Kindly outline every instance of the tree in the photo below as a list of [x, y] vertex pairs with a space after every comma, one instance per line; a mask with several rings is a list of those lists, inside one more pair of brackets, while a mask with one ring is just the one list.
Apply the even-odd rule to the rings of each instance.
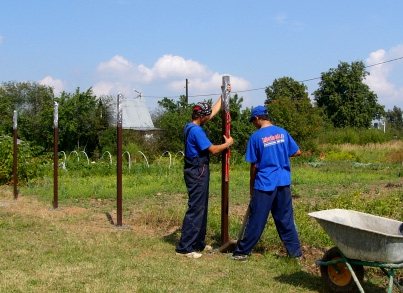
[[403, 130], [403, 113], [401, 108], [394, 105], [393, 110], [388, 110], [385, 115], [387, 124], [388, 124], [393, 128], [397, 130]]
[[190, 120], [193, 104], [187, 104], [185, 95], [181, 95], [178, 102], [168, 98], [164, 97], [161, 101], [157, 101], [160, 107], [159, 113], [155, 114], [155, 123], [156, 127], [161, 128], [163, 131], [158, 139], [161, 151], [176, 151], [183, 150], [183, 128], [185, 124]]
[[100, 135], [110, 126], [112, 109], [110, 97], [97, 98], [92, 92], [91, 88], [84, 92], [80, 92], [78, 87], [74, 94], [63, 92], [59, 100], [59, 142], [61, 150], [72, 150], [77, 149], [84, 150], [91, 155], [96, 148], [100, 148]]
[[266, 92], [267, 98], [265, 103], [268, 108], [270, 117], [274, 124], [278, 125], [287, 129], [294, 138], [303, 148], [308, 149], [314, 148], [314, 144], [313, 140], [321, 127], [323, 123], [319, 110], [313, 106], [308, 96], [307, 88], [304, 84], [300, 83], [289, 77], [284, 77], [274, 80], [272, 85], [266, 88]]
[[[191, 116], [193, 104], [186, 104], [185, 96], [181, 96], [177, 103], [171, 99], [165, 98], [158, 102], [161, 108], [159, 112], [155, 116], [155, 125], [163, 130], [160, 136], [159, 140], [161, 151], [167, 150], [174, 151], [183, 151], [184, 147], [183, 127], [191, 120]], [[254, 129], [252, 124], [248, 121], [250, 114], [250, 110], [248, 109], [241, 111], [243, 99], [236, 94], [230, 99], [231, 129], [231, 134], [235, 139], [235, 143], [231, 148], [234, 152], [245, 153], [246, 142], [250, 134]], [[222, 143], [222, 120], [220, 111], [214, 118], [205, 125], [205, 129], [212, 143], [217, 144]], [[206, 102], [213, 104], [211, 99]]]
[[30, 141], [37, 145], [46, 149], [52, 140], [53, 126], [52, 122], [54, 94], [51, 87], [45, 86], [30, 82], [8, 82], [1, 85], [0, 90], [0, 114], [2, 118], [0, 122], [0, 131], [6, 134], [10, 134], [12, 130], [12, 118], [14, 109], [18, 111], [18, 124], [19, 134], [21, 139]]
[[383, 106], [377, 104], [377, 95], [369, 89], [369, 87], [363, 81], [369, 73], [365, 71], [364, 63], [360, 61], [349, 64], [341, 61], [337, 68], [332, 68], [327, 72], [321, 73], [321, 80], [319, 84], [319, 89], [314, 92], [315, 100], [318, 107], [322, 108], [325, 114], [335, 127], [370, 127], [372, 119], [379, 118], [384, 112]]
[[[249, 122], [250, 114], [250, 110], [248, 109], [242, 110], [242, 106], [243, 98], [238, 96], [238, 94], [234, 94], [229, 101], [229, 107], [231, 119], [231, 135], [234, 139], [234, 143], [231, 149], [233, 154], [236, 153], [243, 155], [246, 151], [246, 144], [248, 139], [250, 135], [255, 129], [253, 125]], [[224, 142], [222, 135], [222, 111], [215, 116], [213, 120], [206, 124], [205, 128], [207, 132], [212, 143], [217, 144]]]

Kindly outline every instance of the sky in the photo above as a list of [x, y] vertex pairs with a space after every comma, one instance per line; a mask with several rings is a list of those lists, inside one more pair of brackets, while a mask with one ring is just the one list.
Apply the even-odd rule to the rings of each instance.
[[92, 88], [96, 95], [116, 95], [121, 92], [126, 98], [135, 98], [141, 94], [148, 108], [152, 111], [158, 108], [157, 101], [166, 96], [175, 100], [185, 93], [185, 80], [188, 79], [189, 102], [193, 103], [207, 99], [216, 100], [221, 92], [222, 76], [229, 74], [233, 92], [243, 97], [243, 107], [252, 107], [263, 103], [266, 97], [264, 89], [272, 84], [275, 79], [287, 76], [306, 85], [310, 94], [317, 89], [321, 74], [337, 67], [340, 62], [363, 61], [369, 74], [365, 81], [378, 97], [378, 101], [387, 110], [397, 106], [403, 109], [403, 0], [342, 0], [334, 1], [312, 0], [299, 1], [249, 0], [218, 1], [144, 0], [2, 0], [0, 11], [0, 83], [11, 81], [19, 82], [26, 81], [36, 82], [53, 87], [56, 95], [62, 91], [73, 92], [79, 87], [82, 91]]

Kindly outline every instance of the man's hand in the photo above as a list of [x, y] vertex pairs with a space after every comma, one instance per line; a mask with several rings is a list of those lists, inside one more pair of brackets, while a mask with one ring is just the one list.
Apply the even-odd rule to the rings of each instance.
[[230, 147], [234, 142], [233, 138], [230, 136], [228, 138], [224, 135], [223, 135], [225, 142], [226, 145], [227, 143], [227, 147]]

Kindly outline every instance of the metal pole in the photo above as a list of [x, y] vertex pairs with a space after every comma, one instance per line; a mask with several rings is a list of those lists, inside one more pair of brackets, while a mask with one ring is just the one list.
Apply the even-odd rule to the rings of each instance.
[[[222, 169], [221, 208], [221, 240], [222, 246], [229, 241], [228, 224], [228, 212], [229, 208], [228, 203], [229, 181], [229, 165], [230, 151], [231, 150], [227, 149], [222, 152]], [[227, 91], [227, 87], [230, 82], [230, 76], [223, 76], [222, 81], [222, 105], [223, 109], [222, 114], [222, 133], [227, 137], [231, 136], [230, 135], [231, 120], [229, 108], [229, 94]]]
[[13, 188], [14, 199], [18, 199], [18, 154], [17, 135], [17, 112], [18, 111], [14, 110], [13, 115], [13, 182], [14, 190]]
[[118, 93], [117, 100], [117, 226], [122, 226], [122, 114], [121, 101], [122, 95]]
[[54, 126], [54, 142], [53, 153], [53, 157], [54, 185], [54, 190], [53, 207], [54, 209], [58, 208], [58, 139], [59, 141], [58, 134], [58, 103], [54, 101], [54, 118], [53, 122]]

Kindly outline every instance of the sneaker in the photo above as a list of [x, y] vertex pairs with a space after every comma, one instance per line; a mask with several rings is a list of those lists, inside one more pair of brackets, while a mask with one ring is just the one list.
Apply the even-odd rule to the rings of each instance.
[[213, 247], [210, 245], [206, 245], [203, 250], [205, 252], [212, 252], [213, 251]]
[[248, 255], [232, 255], [232, 259], [238, 261], [247, 261], [248, 257]]
[[177, 252], [176, 255], [184, 256], [190, 258], [196, 259], [202, 257], [202, 254], [197, 252], [181, 253]]
[[200, 253], [202, 252], [209, 253], [213, 251], [213, 247], [210, 245], [204, 245], [206, 246], [202, 249], [195, 249], [196, 252]]

